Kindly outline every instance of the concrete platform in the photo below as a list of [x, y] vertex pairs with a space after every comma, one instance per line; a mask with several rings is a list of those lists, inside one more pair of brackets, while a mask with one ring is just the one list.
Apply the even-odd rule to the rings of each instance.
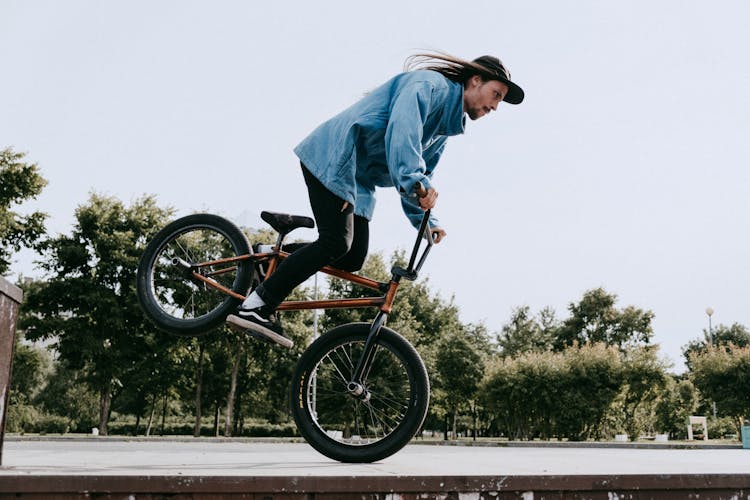
[[476, 447], [411, 445], [390, 458], [374, 464], [341, 464], [323, 457], [304, 443], [269, 443], [246, 441], [126, 441], [106, 439], [35, 441], [6, 441], [0, 473], [0, 497], [69, 498], [150, 498], [176, 495], [181, 498], [236, 497], [299, 499], [322, 498], [527, 498], [750, 498], [750, 449], [681, 449], [537, 447]]

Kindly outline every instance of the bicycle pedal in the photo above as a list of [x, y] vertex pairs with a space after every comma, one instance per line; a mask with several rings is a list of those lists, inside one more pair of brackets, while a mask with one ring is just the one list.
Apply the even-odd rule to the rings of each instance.
[[244, 334], [257, 339], [273, 344], [276, 344], [272, 340], [267, 337], [260, 334], [252, 330], [243, 327], [231, 321], [227, 321], [227, 324], [231, 330], [239, 333]]
[[275, 346], [280, 346], [288, 349], [293, 346], [293, 342], [289, 339], [283, 336], [269, 330], [264, 334], [246, 326], [248, 322], [234, 315], [231, 315], [227, 317], [226, 323], [232, 330], [263, 340], [272, 344]]

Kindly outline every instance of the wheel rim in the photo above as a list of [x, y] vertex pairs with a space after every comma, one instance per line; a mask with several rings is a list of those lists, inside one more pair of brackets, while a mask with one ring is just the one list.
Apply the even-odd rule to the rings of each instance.
[[[167, 315], [175, 319], [188, 322], [198, 320], [207, 316], [220, 307], [227, 298], [223, 293], [191, 276], [191, 270], [185, 266], [237, 256], [240, 251], [226, 234], [213, 227], [190, 227], [175, 233], [157, 252], [150, 267], [149, 280], [149, 290], [155, 305]], [[199, 267], [197, 271], [224, 286], [232, 290], [238, 277], [237, 263]]]
[[411, 405], [413, 386], [406, 362], [387, 343], [377, 346], [373, 363], [364, 383], [365, 394], [359, 397], [353, 396], [347, 388], [353, 371], [364, 347], [364, 340], [358, 339], [345, 342], [332, 347], [315, 366], [306, 388], [307, 403], [314, 425], [331, 440], [350, 446], [362, 446], [375, 444], [393, 433], [405, 419], [407, 412]]

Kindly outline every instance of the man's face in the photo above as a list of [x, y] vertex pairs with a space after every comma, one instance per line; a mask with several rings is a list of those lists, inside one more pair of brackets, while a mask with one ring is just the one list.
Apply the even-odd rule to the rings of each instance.
[[473, 121], [497, 109], [498, 104], [501, 102], [509, 90], [506, 84], [497, 80], [493, 80], [483, 81], [480, 76], [475, 75], [468, 81], [464, 91], [464, 110]]

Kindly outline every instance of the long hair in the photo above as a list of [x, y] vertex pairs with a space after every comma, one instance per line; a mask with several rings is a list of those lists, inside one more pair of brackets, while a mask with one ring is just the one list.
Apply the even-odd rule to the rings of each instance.
[[404, 66], [404, 71], [425, 70], [432, 70], [440, 73], [450, 80], [464, 85], [473, 75], [478, 75], [484, 80], [506, 79], [510, 81], [510, 74], [499, 59], [492, 56], [483, 56], [472, 61], [465, 60], [442, 52], [431, 52], [429, 53], [420, 53], [409, 56], [406, 60]]

